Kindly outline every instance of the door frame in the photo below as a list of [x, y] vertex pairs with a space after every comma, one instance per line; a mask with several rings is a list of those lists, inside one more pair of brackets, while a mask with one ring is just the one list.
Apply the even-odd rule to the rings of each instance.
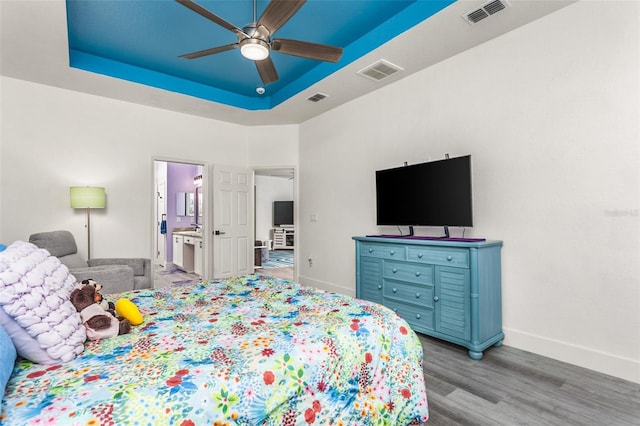
[[[151, 202], [151, 217], [150, 224], [152, 237], [150, 243], [151, 248], [150, 250], [152, 262], [152, 278], [155, 289], [155, 258], [157, 239], [157, 226], [156, 197], [156, 184], [157, 180], [156, 171], [156, 162], [176, 163], [194, 165], [202, 167], [203, 180], [202, 183], [203, 205], [208, 207], [209, 193], [210, 187], [208, 183], [209, 169], [209, 163], [201, 161], [175, 157], [157, 156], [152, 156], [151, 161], [151, 186], [150, 190]], [[203, 272], [202, 277], [203, 281], [210, 278], [209, 272], [213, 266], [209, 264], [209, 252], [212, 242], [209, 230], [211, 225], [208, 214], [204, 213], [202, 225], [203, 239], [205, 243], [205, 250], [203, 254]], [[167, 196], [167, 203], [169, 201]]]
[[[300, 242], [300, 235], [301, 228], [300, 223], [298, 195], [298, 168], [294, 165], [284, 165], [280, 166], [254, 166], [249, 168], [254, 169], [254, 175], [267, 175], [271, 172], [286, 171], [292, 171], [293, 187], [294, 213], [295, 232], [294, 235], [294, 251], [293, 256], [294, 260], [293, 273], [293, 280], [297, 282], [298, 263], [301, 257]], [[255, 223], [254, 225], [254, 235], [255, 233]]]

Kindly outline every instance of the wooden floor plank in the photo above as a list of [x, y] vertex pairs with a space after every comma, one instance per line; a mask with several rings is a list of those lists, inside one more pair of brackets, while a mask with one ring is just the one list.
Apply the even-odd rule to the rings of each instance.
[[465, 348], [418, 334], [424, 350], [424, 372], [431, 417], [425, 426], [478, 425], [502, 425], [551, 426], [582, 425], [640, 426], [640, 384], [627, 381], [556, 360], [506, 346], [488, 349], [480, 361], [470, 359]]

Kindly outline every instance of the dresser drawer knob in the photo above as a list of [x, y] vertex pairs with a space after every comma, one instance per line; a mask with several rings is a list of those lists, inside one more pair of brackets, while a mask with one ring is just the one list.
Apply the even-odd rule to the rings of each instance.
[[416, 293], [415, 297], [418, 298], [420, 298], [420, 293]]
[[394, 249], [393, 251], [392, 249], [389, 253], [391, 254], [389, 255], [394, 255], [395, 253]]
[[393, 288], [392, 291], [394, 293], [398, 292], [397, 291], [397, 288]]
[[381, 290], [382, 289], [382, 285], [378, 285], [378, 289]]
[[372, 247], [371, 249], [370, 247], [368, 250], [369, 253], [372, 253], [373, 251]]
[[397, 268], [392, 268], [392, 272], [395, 273], [397, 272]]
[[416, 319], [420, 319], [421, 318], [421, 314], [416, 314]]
[[452, 256], [448, 255], [450, 256], [447, 256], [447, 261], [451, 261], [453, 259]]
[[436, 302], [438, 302], [439, 298], [440, 297], [436, 296], [432, 299]]
[[423, 253], [420, 253], [416, 256], [420, 259], [424, 258], [423, 257]]
[[416, 272], [415, 275], [416, 277], [420, 277], [421, 276], [421, 272]]

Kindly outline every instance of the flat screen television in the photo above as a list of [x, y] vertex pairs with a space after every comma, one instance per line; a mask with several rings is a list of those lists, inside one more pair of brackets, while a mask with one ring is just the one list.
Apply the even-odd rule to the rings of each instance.
[[471, 155], [376, 171], [376, 199], [377, 225], [409, 226], [411, 236], [413, 232], [413, 226], [444, 226], [445, 236], [449, 237], [448, 226], [470, 227], [473, 225], [472, 200]]
[[273, 201], [273, 226], [290, 226], [294, 225], [294, 208], [293, 201]]

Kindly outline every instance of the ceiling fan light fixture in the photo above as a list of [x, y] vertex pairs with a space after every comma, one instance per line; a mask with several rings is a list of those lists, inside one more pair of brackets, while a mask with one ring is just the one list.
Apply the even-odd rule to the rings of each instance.
[[245, 58], [256, 61], [262, 60], [266, 59], [269, 55], [269, 48], [268, 44], [264, 41], [259, 39], [252, 38], [248, 38], [240, 41], [240, 49], [241, 53]]

